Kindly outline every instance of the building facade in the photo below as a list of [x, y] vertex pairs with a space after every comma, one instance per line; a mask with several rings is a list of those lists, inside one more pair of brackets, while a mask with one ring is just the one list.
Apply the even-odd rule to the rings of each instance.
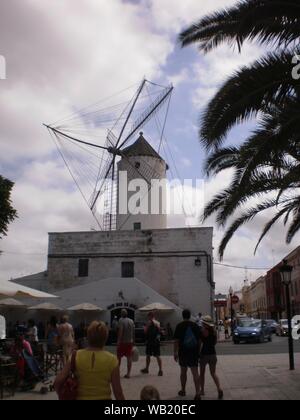
[[291, 290], [291, 297], [292, 311], [293, 315], [300, 315], [300, 247], [297, 247], [293, 252], [288, 255], [286, 259], [287, 259], [289, 266], [290, 264], [293, 268], [292, 275], [291, 281], [292, 279]]
[[266, 276], [261, 276], [254, 282], [249, 286], [250, 304], [251, 312], [248, 314], [252, 317], [258, 319], [268, 319], [268, 307], [267, 303], [266, 280]]

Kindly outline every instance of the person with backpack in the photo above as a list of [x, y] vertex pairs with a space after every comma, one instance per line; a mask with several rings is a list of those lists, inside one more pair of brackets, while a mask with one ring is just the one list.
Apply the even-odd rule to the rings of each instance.
[[193, 378], [196, 392], [194, 400], [201, 400], [200, 391], [200, 385], [199, 370], [198, 370], [201, 341], [200, 342], [201, 335], [201, 331], [197, 324], [191, 321], [191, 312], [187, 309], [182, 312], [183, 322], [177, 325], [174, 336], [174, 358], [176, 362], [179, 363], [181, 370], [181, 389], [178, 394], [179, 396], [184, 397], [186, 396], [187, 372], [190, 368], [193, 376]]
[[146, 348], [146, 368], [140, 371], [144, 374], [148, 374], [152, 356], [156, 358], [158, 363], [159, 371], [158, 376], [163, 376], [162, 364], [160, 348], [160, 336], [161, 332], [160, 327], [160, 323], [156, 320], [153, 312], [148, 313], [148, 322], [145, 328]]

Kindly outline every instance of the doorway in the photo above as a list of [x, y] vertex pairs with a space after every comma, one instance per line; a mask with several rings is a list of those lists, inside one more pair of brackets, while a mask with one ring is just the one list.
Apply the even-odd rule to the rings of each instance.
[[113, 320], [114, 322], [115, 317], [119, 320], [121, 317], [121, 313], [123, 309], [127, 309], [126, 310], [128, 314], [128, 318], [133, 319], [131, 320], [135, 321], [135, 311], [131, 309], [127, 308], [118, 308], [111, 311], [111, 327], [113, 324]]

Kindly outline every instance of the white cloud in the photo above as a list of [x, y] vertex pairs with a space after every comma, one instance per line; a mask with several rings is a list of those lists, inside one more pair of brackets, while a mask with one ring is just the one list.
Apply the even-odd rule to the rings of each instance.
[[185, 167], [187, 168], [192, 167], [193, 164], [191, 160], [185, 157], [182, 157], [181, 160], [181, 164]]
[[176, 1], [176, 3], [172, 0], [145, 0], [150, 5], [156, 26], [162, 30], [178, 33], [182, 28], [184, 26], [189, 25], [193, 22], [198, 20], [204, 15], [214, 11], [222, 7], [226, 7], [236, 3], [236, 0], [214, 0], [208, 1], [202, 0], [198, 1], [192, 0]]
[[0, 162], [0, 172], [5, 176], [4, 167], [10, 167], [9, 175], [16, 183], [13, 196], [14, 206], [18, 209], [19, 219], [10, 227], [9, 236], [0, 243], [2, 249], [19, 253], [45, 253], [45, 256], [4, 254], [1, 258], [1, 277], [6, 278], [45, 269], [48, 231], [88, 229], [95, 224], [79, 193], [75, 189], [70, 177], [57, 154], [55, 147], [42, 123], [54, 121], [78, 108], [110, 95], [140, 81], [145, 74], [149, 79], [158, 79], [169, 54], [175, 49], [168, 37], [153, 30], [150, 17], [141, 12], [140, 6], [126, 5], [120, 0], [86, 0], [82, 2], [70, 0], [46, 0], [42, 2], [34, 0], [2, 0], [1, 5], [0, 24], [1, 52], [7, 60], [7, 79], [0, 84], [1, 131], [0, 142], [1, 151]]
[[253, 62], [261, 56], [263, 49], [253, 44], [249, 44], [245, 43], [241, 53], [232, 49], [228, 45], [223, 45], [206, 55], [202, 55], [198, 62], [193, 65], [194, 79], [199, 83], [200, 87], [196, 89], [193, 98], [194, 105], [201, 108], [213, 97], [219, 87], [236, 71], [243, 66], [248, 65]]
[[181, 84], [189, 80], [190, 77], [189, 72], [187, 68], [183, 68], [179, 73], [171, 75], [168, 78], [169, 82], [172, 83], [175, 88], [179, 86]]
[[[0, 142], [3, 153], [2, 159], [8, 160], [27, 157], [39, 157], [47, 154], [53, 147], [41, 122], [56, 121], [57, 116], [69, 114], [73, 106], [82, 106], [109, 95], [137, 82], [145, 75], [150, 79], [159, 75], [168, 55], [174, 48], [167, 37], [153, 32], [147, 19], [139, 15], [137, 7], [125, 7], [121, 1], [89, 0], [82, 2], [50, 0], [40, 2], [32, 0], [19, 1], [15, 0], [3, 0], [0, 18], [0, 31], [3, 53], [8, 64], [7, 80], [1, 84], [0, 104], [2, 121]], [[9, 30], [14, 26], [14, 31]]]

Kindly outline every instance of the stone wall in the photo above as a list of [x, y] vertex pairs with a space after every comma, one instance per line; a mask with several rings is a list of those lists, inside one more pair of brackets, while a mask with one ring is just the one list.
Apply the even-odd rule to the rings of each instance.
[[[53, 233], [49, 235], [48, 279], [53, 290], [60, 290], [109, 278], [120, 277], [122, 262], [134, 262], [135, 268], [135, 277], [178, 306], [191, 308], [194, 313], [201, 312], [211, 313], [212, 286], [210, 259], [212, 252], [212, 228], [196, 228], [194, 229], [179, 229], [144, 231], [88, 232], [70, 233]], [[80, 258], [89, 258], [89, 276], [85, 278], [78, 278], [78, 262]], [[196, 267], [195, 260], [200, 256], [201, 265]], [[124, 278], [124, 288], [128, 279]]]

